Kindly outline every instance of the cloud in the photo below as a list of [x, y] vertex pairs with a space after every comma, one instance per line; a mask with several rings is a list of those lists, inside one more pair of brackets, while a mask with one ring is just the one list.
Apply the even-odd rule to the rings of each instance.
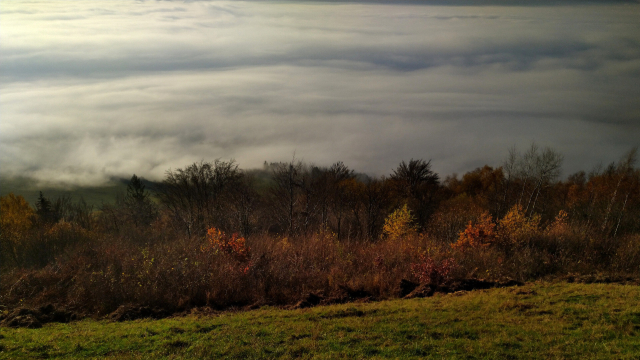
[[258, 167], [265, 161], [288, 160], [293, 156], [324, 165], [340, 160], [356, 170], [386, 175], [402, 160], [413, 158], [433, 159], [434, 169], [442, 174], [461, 173], [485, 164], [499, 165], [511, 145], [527, 146], [533, 140], [565, 153], [567, 172], [588, 168], [601, 161], [610, 162], [638, 143], [640, 106], [640, 33], [638, 5], [582, 5], [543, 7], [453, 7], [406, 4], [225, 2], [77, 2], [14, 2], [2, 5], [0, 41], [0, 161], [3, 175], [24, 175], [50, 181], [97, 184], [116, 176], [140, 175], [160, 179], [168, 168], [184, 167], [193, 161], [235, 158], [243, 168]]

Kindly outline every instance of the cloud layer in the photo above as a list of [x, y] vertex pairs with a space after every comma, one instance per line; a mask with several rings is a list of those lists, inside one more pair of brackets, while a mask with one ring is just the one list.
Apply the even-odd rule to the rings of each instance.
[[289, 160], [292, 156], [323, 165], [340, 160], [356, 170], [387, 175], [402, 159], [416, 158], [433, 159], [434, 169], [444, 175], [465, 172], [484, 164], [499, 165], [512, 144], [524, 148], [532, 141], [555, 148], [566, 156], [566, 173], [613, 160], [640, 141], [640, 4], [517, 7], [499, 6], [437, 6], [413, 4], [252, 2], [137, 2], [5, 2], [0, 17], [0, 157], [2, 175], [32, 176], [45, 181], [98, 184], [114, 176], [140, 175], [160, 180], [166, 170], [202, 160], [235, 158], [242, 168], [259, 167], [263, 161]]

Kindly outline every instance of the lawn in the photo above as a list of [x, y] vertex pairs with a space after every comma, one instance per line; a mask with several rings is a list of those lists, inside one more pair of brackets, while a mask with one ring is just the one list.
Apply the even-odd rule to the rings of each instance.
[[587, 284], [536, 282], [524, 286], [440, 295], [431, 298], [345, 304], [294, 310], [286, 310], [268, 307], [250, 311], [176, 317], [162, 320], [139, 320], [120, 323], [91, 319], [65, 324], [48, 324], [40, 329], [18, 329], [0, 328], [1, 359], [60, 358], [174, 359], [179, 358], [285, 358], [349, 359], [354, 358], [445, 358], [471, 359], [522, 358], [636, 359], [640, 357], [640, 290], [639, 286], [612, 284]]

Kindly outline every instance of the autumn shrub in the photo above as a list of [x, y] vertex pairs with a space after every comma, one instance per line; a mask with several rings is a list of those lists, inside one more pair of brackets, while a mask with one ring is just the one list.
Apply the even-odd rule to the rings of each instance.
[[207, 232], [207, 239], [211, 247], [215, 251], [220, 251], [229, 255], [241, 262], [245, 262], [249, 261], [251, 256], [250, 251], [246, 244], [246, 239], [242, 237], [239, 237], [237, 233], [232, 234], [230, 237], [220, 230], [215, 228], [210, 228]]
[[524, 244], [532, 238], [541, 234], [541, 230], [540, 226], [541, 218], [539, 214], [532, 214], [531, 216], [527, 217], [520, 205], [514, 205], [503, 218], [498, 221], [497, 226], [497, 234], [500, 243], [505, 246], [516, 246]]
[[402, 207], [395, 210], [386, 218], [383, 227], [383, 236], [387, 239], [393, 241], [401, 240], [408, 237], [416, 235], [417, 229], [414, 218], [406, 204], [405, 203]]
[[[489, 213], [485, 212], [481, 214], [475, 224], [470, 221], [465, 230], [459, 233], [458, 241], [451, 246], [455, 249], [478, 248], [494, 245], [499, 245], [504, 248], [509, 249], [523, 245], [535, 237], [543, 234], [540, 225], [540, 216], [536, 214], [526, 217], [521, 206], [516, 205], [502, 218], [495, 222]], [[564, 227], [563, 223], [559, 222], [553, 224], [553, 232], [563, 231]], [[559, 221], [565, 221], [564, 214]]]
[[568, 220], [568, 213], [561, 209], [554, 219], [554, 220], [545, 230], [545, 234], [549, 236], [557, 238], [560, 240], [564, 240], [567, 234], [570, 230], [570, 226]]
[[464, 231], [460, 232], [458, 241], [451, 246], [455, 249], [462, 250], [469, 248], [477, 248], [486, 247], [494, 243], [495, 243], [497, 237], [496, 226], [491, 216], [488, 212], [483, 212], [475, 225], [470, 221]]
[[603, 239], [585, 231], [562, 214], [546, 227], [538, 226], [537, 231], [522, 234], [517, 231], [511, 233], [517, 239], [529, 239], [521, 242], [513, 242], [509, 251], [498, 240], [504, 224], [527, 223], [528, 219], [495, 223], [486, 213], [479, 223], [472, 224], [459, 235], [459, 245], [455, 246], [429, 235], [403, 236], [401, 246], [395, 241], [377, 241], [339, 240], [335, 234], [325, 232], [299, 237], [277, 237], [259, 234], [244, 238], [213, 229], [203, 237], [192, 237], [161, 224], [150, 230], [148, 241], [130, 240], [125, 234], [84, 232], [62, 222], [42, 235], [66, 243], [83, 239], [54, 258], [43, 268], [4, 270], [0, 290], [3, 303], [12, 308], [21, 304], [61, 304], [88, 314], [106, 314], [126, 304], [178, 311], [197, 306], [208, 306], [219, 309], [256, 304], [292, 305], [312, 292], [328, 298], [347, 299], [354, 294], [382, 299], [396, 297], [400, 279], [415, 279], [425, 284], [440, 285], [451, 279], [470, 277], [497, 280], [509, 278], [529, 280], [549, 275], [597, 271], [636, 272], [640, 265], [640, 239], [636, 236]]
[[438, 286], [443, 284], [450, 280], [450, 278], [452, 271], [456, 266], [455, 258], [448, 258], [438, 261], [427, 255], [420, 255], [420, 262], [411, 264], [411, 273], [418, 279], [420, 283], [434, 286]]
[[516, 205], [502, 218], [495, 222], [487, 212], [483, 213], [476, 223], [469, 223], [464, 231], [460, 232], [458, 241], [451, 246], [458, 252], [459, 263], [475, 276], [499, 278], [508, 277], [525, 280], [567, 270], [580, 261], [577, 257], [587, 251], [582, 238], [568, 223], [568, 215], [564, 212], [560, 212], [554, 221], [545, 228], [540, 225], [540, 217], [535, 214], [527, 217], [520, 206]]

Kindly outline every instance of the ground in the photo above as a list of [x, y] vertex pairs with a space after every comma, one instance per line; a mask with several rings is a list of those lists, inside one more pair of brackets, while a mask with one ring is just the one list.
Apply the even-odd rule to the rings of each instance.
[[121, 322], [88, 319], [69, 323], [49, 323], [38, 329], [0, 328], [0, 359], [59, 358], [116, 358], [120, 359], [231, 358], [243, 359], [260, 358], [316, 358], [320, 359], [367, 358], [441, 358], [473, 359], [524, 358], [637, 359], [640, 354], [640, 287], [633, 285], [609, 284], [584, 284], [561, 282], [534, 282], [522, 286], [434, 295], [428, 298], [334, 305], [288, 310], [266, 307], [251, 311], [212, 313], [198, 313], [158, 320], [147, 319]]

